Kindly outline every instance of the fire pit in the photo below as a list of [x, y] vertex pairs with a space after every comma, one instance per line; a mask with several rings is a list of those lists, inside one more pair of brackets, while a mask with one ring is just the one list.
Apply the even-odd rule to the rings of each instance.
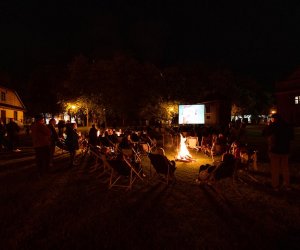
[[180, 146], [178, 154], [176, 158], [175, 159], [176, 161], [187, 162], [192, 162], [196, 161], [196, 160], [192, 158], [191, 154], [190, 154], [185, 142], [186, 142], [186, 138], [184, 137], [180, 134]]

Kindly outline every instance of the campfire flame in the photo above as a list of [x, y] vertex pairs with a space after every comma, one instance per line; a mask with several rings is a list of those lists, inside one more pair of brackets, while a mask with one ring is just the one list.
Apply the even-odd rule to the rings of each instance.
[[180, 134], [180, 148], [177, 156], [177, 160], [189, 161], [193, 159], [192, 158], [191, 154], [190, 154], [185, 142], [186, 142], [186, 138], [184, 137]]

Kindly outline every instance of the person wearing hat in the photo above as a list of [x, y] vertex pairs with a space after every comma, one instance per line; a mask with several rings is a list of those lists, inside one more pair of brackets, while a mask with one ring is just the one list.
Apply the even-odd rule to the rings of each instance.
[[51, 133], [50, 129], [45, 125], [44, 116], [39, 114], [35, 116], [35, 121], [31, 126], [31, 131], [33, 146], [35, 151], [36, 161], [37, 168], [40, 175], [44, 174], [48, 169], [49, 168], [50, 158]]
[[267, 127], [264, 132], [268, 139], [268, 147], [271, 169], [271, 180], [272, 186], [275, 191], [279, 190], [280, 186], [280, 172], [282, 172], [283, 179], [283, 183], [282, 188], [288, 190], [290, 189], [290, 184], [289, 165], [288, 160], [290, 152], [290, 143], [293, 138], [294, 134], [292, 127], [287, 124], [280, 115], [276, 113], [270, 117], [270, 123]]

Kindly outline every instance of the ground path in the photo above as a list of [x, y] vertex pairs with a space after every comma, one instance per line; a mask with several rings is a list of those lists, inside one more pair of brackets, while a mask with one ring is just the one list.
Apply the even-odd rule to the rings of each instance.
[[[100, 167], [94, 166], [88, 158], [77, 168], [68, 168], [68, 156], [66, 152], [57, 151], [54, 166], [45, 176], [38, 178], [34, 163], [33, 149], [29, 146], [25, 146], [20, 153], [0, 153], [0, 222], [0, 249], [149, 249], [286, 249], [297, 249], [300, 243], [300, 209], [299, 182], [293, 182], [293, 191], [275, 193], [269, 187], [269, 176], [264, 172], [255, 176], [260, 182], [254, 183], [248, 180], [236, 183], [236, 191], [230, 184], [230, 180], [225, 180], [219, 183], [225, 199], [219, 196], [210, 188], [197, 185], [194, 180], [197, 175], [199, 164], [210, 161], [206, 156], [193, 152], [200, 160], [193, 164], [177, 162], [177, 183], [168, 186], [156, 179], [146, 182], [136, 182], [132, 190], [128, 191], [116, 189], [108, 190], [108, 173], [104, 173]], [[149, 161], [146, 157], [142, 163], [148, 176], [149, 170]], [[265, 167], [260, 165], [261, 170]]]

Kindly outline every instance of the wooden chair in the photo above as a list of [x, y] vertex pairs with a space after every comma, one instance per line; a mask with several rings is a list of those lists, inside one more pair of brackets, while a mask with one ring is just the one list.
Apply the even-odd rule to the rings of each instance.
[[174, 173], [176, 169], [176, 166], [175, 161], [170, 161], [165, 155], [161, 154], [159, 154], [149, 153], [148, 156], [150, 160], [151, 165], [150, 166], [150, 176], [152, 175], [151, 166], [155, 169], [157, 175], [163, 175], [165, 178], [167, 184], [169, 184], [170, 179], [171, 180], [175, 181], [175, 177]]

